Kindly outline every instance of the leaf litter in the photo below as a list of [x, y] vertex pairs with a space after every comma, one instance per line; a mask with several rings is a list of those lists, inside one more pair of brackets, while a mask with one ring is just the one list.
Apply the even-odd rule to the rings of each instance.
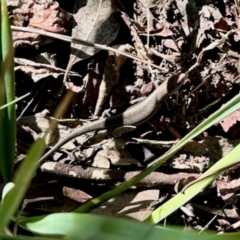
[[[72, 42], [70, 47], [58, 41], [37, 34], [13, 31], [13, 36], [16, 55], [16, 95], [20, 96], [28, 91], [32, 93], [30, 97], [19, 104], [17, 111], [19, 116], [23, 110], [25, 116], [32, 117], [48, 108], [51, 116], [61, 99], [63, 74], [69, 88], [74, 92], [74, 97], [63, 118], [90, 120], [100, 116], [104, 112], [105, 116], [115, 111], [120, 112], [149, 95], [151, 91], [169, 76], [179, 71], [184, 72], [195, 63], [201, 51], [207, 47], [209, 50], [202, 58], [201, 64], [191, 72], [183, 87], [167, 101], [163, 107], [151, 120], [139, 127], [124, 131], [117, 137], [109, 131], [101, 131], [97, 134], [89, 134], [82, 136], [71, 142], [71, 147], [63, 147], [61, 153], [56, 153], [53, 157], [56, 167], [55, 174], [75, 183], [85, 176], [84, 182], [88, 187], [81, 186], [81, 191], [86, 193], [86, 199], [93, 197], [104, 191], [102, 187], [111, 187], [126, 179], [112, 177], [112, 182], [96, 181], [97, 178], [107, 177], [107, 171], [114, 171], [118, 160], [120, 164], [116, 167], [126, 175], [132, 171], [140, 171], [146, 165], [145, 161], [149, 156], [143, 152], [157, 157], [164, 153], [172, 144], [187, 133], [239, 92], [239, 32], [237, 31], [226, 40], [216, 45], [214, 41], [219, 40], [230, 30], [239, 28], [240, 7], [236, 1], [228, 0], [222, 2], [207, 0], [203, 1], [187, 0], [148, 1], [144, 0], [126, 1], [106, 1], [80, 0], [70, 7], [63, 1], [21, 1], [7, 0], [11, 23], [16, 26], [26, 26], [67, 35], [103, 45], [117, 45], [121, 48], [128, 46], [132, 53], [152, 64], [158, 65], [162, 70], [155, 69], [148, 64], [125, 58], [118, 64], [119, 56], [112, 52], [107, 53], [88, 46], [78, 45]], [[119, 196], [124, 205], [116, 209], [116, 201], [113, 205], [114, 215], [126, 216], [141, 220], [148, 216], [152, 201], [158, 201], [159, 188], [166, 178], [171, 179], [177, 170], [179, 183], [185, 179], [191, 178], [190, 174], [199, 174], [231, 150], [239, 141], [239, 110], [208, 130], [185, 147], [157, 172], [152, 174], [142, 186], [145, 190], [137, 189], [141, 195], [140, 201], [138, 192], [132, 191], [131, 199]], [[189, 227], [202, 228], [211, 218], [213, 213], [219, 216], [209, 227], [218, 231], [229, 231], [236, 228], [237, 224], [232, 224], [231, 219], [236, 218], [236, 213], [230, 210], [239, 208], [239, 180], [237, 168], [225, 173], [216, 183], [221, 199], [216, 193], [216, 186], [212, 186], [191, 201], [188, 206], [194, 212], [195, 218], [184, 213], [183, 218], [179, 218], [180, 211], [175, 212], [167, 221], [172, 224], [184, 224]], [[37, 55], [46, 51], [55, 56], [57, 61], [48, 64], [41, 60], [35, 61]], [[177, 189], [174, 181], [160, 189], [162, 201], [170, 197], [169, 189]], [[29, 132], [34, 139], [43, 130], [38, 126], [30, 126]], [[26, 153], [19, 140], [17, 147], [19, 156]], [[227, 220], [223, 220], [221, 210], [225, 203], [229, 203], [224, 215]], [[93, 166], [106, 166], [106, 169], [99, 167], [99, 171], [92, 174]], [[75, 196], [74, 201], [82, 202], [82, 193]], [[155, 186], [155, 190], [151, 194], [145, 189], [149, 186]], [[134, 209], [123, 208], [137, 202], [135, 214]], [[63, 211], [59, 205], [59, 209], [46, 207], [50, 211]], [[42, 167], [42, 171], [46, 173], [51, 170]], [[139, 144], [131, 144], [133, 137]], [[149, 207], [141, 205], [144, 200]], [[111, 201], [108, 205], [111, 213]], [[69, 130], [67, 125], [63, 132]], [[156, 175], [164, 172], [164, 176]], [[86, 168], [90, 171], [85, 175]], [[41, 189], [37, 192], [41, 196]], [[78, 175], [82, 177], [73, 179]], [[74, 71], [68, 71], [73, 67]], [[79, 157], [77, 161], [75, 155]]]

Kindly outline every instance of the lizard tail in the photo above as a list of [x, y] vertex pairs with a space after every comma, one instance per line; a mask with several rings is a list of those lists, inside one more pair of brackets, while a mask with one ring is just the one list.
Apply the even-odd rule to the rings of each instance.
[[105, 120], [101, 119], [93, 122], [91, 122], [83, 126], [81, 126], [74, 130], [67, 136], [61, 140], [55, 145], [46, 153], [42, 156], [38, 162], [40, 164], [41, 164], [48, 160], [46, 159], [49, 157], [62, 146], [66, 143], [80, 135], [98, 130], [104, 129], [104, 121]]

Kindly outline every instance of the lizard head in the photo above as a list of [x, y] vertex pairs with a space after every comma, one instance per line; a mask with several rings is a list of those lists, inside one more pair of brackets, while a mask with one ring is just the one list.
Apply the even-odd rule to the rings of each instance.
[[166, 80], [167, 86], [167, 92], [170, 94], [172, 94], [179, 89], [185, 80], [187, 76], [187, 74], [183, 73], [179, 73], [172, 75], [168, 80], [167, 82]]

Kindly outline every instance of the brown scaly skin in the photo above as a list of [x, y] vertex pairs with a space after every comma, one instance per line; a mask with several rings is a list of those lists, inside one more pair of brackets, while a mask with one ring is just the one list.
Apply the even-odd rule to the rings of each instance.
[[176, 74], [172, 76], [167, 80], [162, 83], [157, 89], [144, 100], [133, 106], [128, 109], [122, 113], [111, 117], [100, 119], [96, 121], [87, 124], [83, 126], [79, 127], [72, 131], [69, 135], [64, 138], [54, 146], [39, 160], [39, 163], [42, 163], [47, 160], [47, 158], [60, 148], [63, 145], [69, 141], [83, 134], [94, 131], [106, 129], [112, 129], [126, 125], [139, 125], [149, 120], [161, 107], [164, 102], [175, 92], [180, 88], [186, 77], [182, 72], [181, 74]]

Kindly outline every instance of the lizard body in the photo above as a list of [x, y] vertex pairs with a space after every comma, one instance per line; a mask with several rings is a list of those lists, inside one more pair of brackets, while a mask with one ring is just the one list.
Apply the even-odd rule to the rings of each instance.
[[45, 162], [47, 158], [56, 151], [63, 145], [69, 141], [83, 134], [99, 130], [108, 129], [113, 129], [121, 126], [128, 125], [139, 125], [145, 122], [151, 118], [157, 112], [168, 97], [178, 90], [186, 78], [186, 74], [180, 73], [182, 74], [176, 74], [172, 76], [167, 80], [162, 83], [157, 89], [144, 100], [133, 106], [128, 109], [122, 113], [111, 117], [100, 119], [96, 121], [87, 124], [83, 126], [79, 127], [74, 130], [67, 136], [61, 140], [46, 153], [39, 161], [39, 163]]

